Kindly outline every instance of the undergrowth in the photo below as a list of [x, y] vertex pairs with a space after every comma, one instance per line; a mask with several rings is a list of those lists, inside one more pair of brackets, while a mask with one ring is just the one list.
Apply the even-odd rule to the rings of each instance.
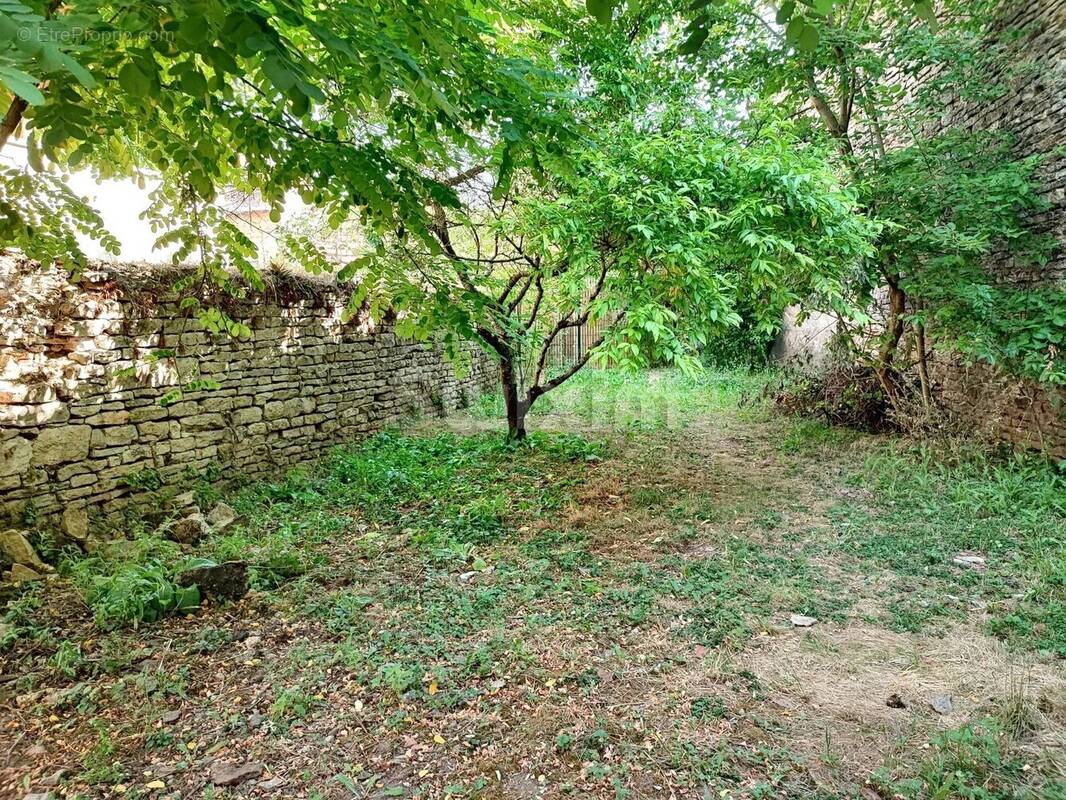
[[[965, 446], [949, 452], [929, 445], [905, 450], [881, 448], [872, 455], [854, 481], [873, 492], [873, 503], [846, 502], [833, 509], [842, 546], [863, 558], [905, 576], [942, 595], [960, 590], [988, 607], [990, 631], [1019, 645], [1045, 649], [1066, 657], [1066, 543], [1061, 536], [1066, 527], [1066, 473], [1051, 462], [1034, 456], [1001, 456]], [[984, 559], [973, 567], [955, 562], [959, 555]], [[937, 602], [927, 606], [935, 616]]]
[[[352, 686], [367, 717], [381, 720], [378, 736], [415, 734], [425, 722], [492, 706], [512, 686], [531, 704], [543, 689], [595, 707], [630, 665], [699, 668], [698, 651], [722, 664], [747, 651], [753, 637], [806, 636], [790, 628], [791, 613], [816, 617], [819, 626], [846, 625], [871, 599], [852, 590], [850, 570], [888, 576], [875, 623], [907, 635], [967, 621], [978, 607], [990, 630], [1016, 646], [1066, 655], [1066, 548], [1060, 540], [1066, 521], [1064, 473], [1044, 461], [957, 449], [916, 448], [803, 418], [761, 418], [766, 436], [760, 441], [749, 425], [765, 408], [738, 409], [765, 377], [739, 370], [688, 378], [672, 372], [642, 375], [590, 370], [552, 398], [544, 424], [575, 418], [595, 435], [533, 432], [524, 444], [507, 443], [499, 433], [407, 435], [393, 429], [334, 451], [316, 465], [244, 488], [227, 499], [239, 513], [236, 524], [201, 541], [194, 561], [186, 550], [144, 531], [111, 552], [61, 560], [61, 574], [82, 592], [105, 635], [60, 636], [59, 622], [41, 623], [45, 593], [33, 587], [8, 606], [0, 631], [4, 648], [24, 639], [38, 670], [27, 687], [43, 685], [38, 675], [70, 681], [127, 672], [141, 658], [126, 627], [192, 608], [199, 599], [178, 587], [180, 572], [204, 560], [247, 560], [259, 608], [302, 632], [262, 658], [238, 651], [245, 668], [260, 670], [270, 731], [281, 735], [333, 713], [335, 680]], [[884, 797], [1001, 800], [1016, 796], [1052, 800], [1054, 788], [1026, 793], [1039, 779], [1019, 754], [1035, 719], [1024, 703], [991, 719], [943, 733], [915, 758], [878, 774]], [[761, 774], [760, 795], [822, 796], [797, 755], [771, 745], [675, 739], [655, 751], [689, 786], [739, 791]], [[138, 679], [157, 697], [183, 697], [195, 656], [231, 657], [242, 640], [227, 626], [246, 612], [235, 607], [194, 627], [174, 649], [189, 656], [172, 675], [160, 669]], [[588, 775], [622, 776], [627, 760], [608, 765], [606, 754], [621, 744], [616, 728], [596, 722], [594, 729], [550, 732], [554, 749], [580, 759]], [[719, 731], [739, 720], [726, 686], [709, 683], [678, 706], [692, 725]], [[101, 728], [83, 760], [81, 780], [92, 785], [120, 779], [119, 729]], [[826, 480], [835, 502], [829, 524], [815, 505], [819, 490], [793, 479]], [[790, 722], [752, 714], [760, 736], [787, 733]], [[752, 673], [740, 696], [755, 709], [767, 696]], [[731, 450], [720, 463], [717, 448], [685, 448], [685, 437], [697, 435]], [[167, 727], [153, 730], [152, 747], [169, 748]], [[669, 482], [685, 469], [700, 470], [700, 480]], [[961, 553], [985, 559], [975, 567], [954, 562]], [[633, 645], [655, 641], [663, 648], [649, 655]], [[681, 468], [663, 453], [682, 448]], [[477, 414], [493, 412], [493, 399], [478, 403]], [[165, 631], [181, 639], [182, 625]], [[622, 436], [598, 436], [607, 427]]]

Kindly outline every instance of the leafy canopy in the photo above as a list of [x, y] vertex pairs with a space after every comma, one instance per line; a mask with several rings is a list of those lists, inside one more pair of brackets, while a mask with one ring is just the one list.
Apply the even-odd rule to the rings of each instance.
[[[866, 254], [873, 231], [855, 211], [854, 196], [841, 189], [826, 157], [830, 146], [804, 143], [793, 125], [776, 121], [756, 127], [742, 125], [733, 110], [708, 104], [698, 72], [661, 55], [663, 16], [637, 14], [618, 27], [589, 26], [572, 19], [567, 36], [550, 49], [561, 73], [572, 76], [577, 91], [571, 107], [585, 134], [566, 160], [545, 162], [542, 174], [520, 169], [506, 188], [488, 174], [464, 186], [462, 209], [436, 209], [433, 246], [402, 236], [381, 238], [375, 258], [366, 260], [356, 303], [371, 301], [371, 313], [399, 308], [397, 325], [407, 335], [426, 336], [443, 330], [450, 346], [475, 337], [499, 357], [513, 435], [521, 435], [522, 416], [536, 399], [570, 377], [590, 358], [634, 367], [665, 362], [695, 369], [697, 351], [712, 335], [740, 324], [739, 309], [755, 309], [753, 323], [774, 330], [786, 305], [815, 296], [847, 316], [855, 313], [845, 296], [845, 276]], [[599, 333], [567, 358], [558, 359], [558, 345], [588, 324]], [[555, 29], [563, 11], [547, 11]]]
[[[35, 257], [84, 261], [68, 234], [72, 227], [112, 245], [95, 216], [69, 196], [58, 198], [49, 170], [86, 166], [102, 177], [141, 174], [162, 179], [148, 216], [181, 258], [192, 257], [221, 282], [226, 268], [239, 268], [253, 284], [258, 278], [250, 267], [250, 245], [224, 213], [210, 210], [223, 188], [259, 193], [278, 215], [289, 190], [338, 219], [356, 213], [367, 227], [427, 234], [426, 202], [457, 205], [455, 190], [434, 179], [434, 171], [458, 148], [484, 151], [505, 172], [559, 151], [571, 131], [550, 97], [559, 81], [527, 59], [532, 37], [514, 34], [514, 21], [495, 2], [441, 0], [431, 3], [343, 0], [325, 5], [307, 0], [188, 0], [116, 5], [102, 0], [0, 0], [0, 110], [8, 109], [0, 146], [18, 126], [24, 133], [35, 175], [30, 182], [18, 182], [8, 167], [0, 186], [3, 244], [21, 247]], [[44, 213], [56, 201], [67, 209], [55, 217]]]

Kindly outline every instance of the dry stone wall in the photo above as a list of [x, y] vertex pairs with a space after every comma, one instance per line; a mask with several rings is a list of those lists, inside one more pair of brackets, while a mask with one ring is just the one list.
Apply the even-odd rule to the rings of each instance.
[[1035, 176], [1050, 207], [1030, 220], [1034, 229], [1054, 237], [1059, 245], [1048, 265], [1035, 272], [1017, 272], [1012, 264], [1000, 263], [1000, 275], [1021, 282], [1066, 279], [1066, 150], [1062, 150], [1066, 142], [1066, 0], [1027, 0], [1003, 2], [996, 29], [1008, 32], [1012, 50], [1016, 53], [1006, 91], [994, 100], [955, 104], [944, 123], [970, 130], [996, 130], [1010, 132], [1017, 156], [1042, 155], [1044, 159]]
[[[334, 290], [289, 277], [274, 284], [271, 292], [242, 301], [231, 313], [250, 327], [250, 338], [214, 337], [157, 290], [137, 285], [135, 277], [153, 274], [144, 268], [88, 272], [76, 286], [62, 272], [0, 258], [0, 522], [55, 521], [73, 538], [84, 538], [88, 524], [98, 528], [118, 520], [132, 499], [151, 502], [158, 493], [186, 489], [201, 476], [224, 479], [264, 476], [314, 458], [333, 445], [362, 437], [413, 414], [441, 414], [463, 405], [495, 384], [494, 365], [479, 353], [462, 379], [438, 351], [398, 338], [388, 326], [376, 328], [340, 319], [344, 301]], [[217, 388], [196, 388], [195, 380], [217, 382]]]

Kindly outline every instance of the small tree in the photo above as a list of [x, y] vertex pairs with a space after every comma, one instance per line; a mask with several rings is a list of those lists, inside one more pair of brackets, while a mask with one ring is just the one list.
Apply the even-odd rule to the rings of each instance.
[[[846, 273], [867, 252], [869, 229], [825, 165], [825, 151], [799, 144], [785, 127], [765, 128], [757, 139], [746, 141], [708, 115], [695, 114], [685, 122], [670, 114], [651, 129], [624, 122], [605, 132], [598, 145], [584, 150], [569, 170], [538, 186], [525, 184], [492, 201], [490, 181], [467, 191], [468, 205], [460, 214], [438, 207], [433, 228], [436, 247], [405, 236], [388, 239], [365, 272], [355, 303], [369, 297], [398, 310], [398, 328], [407, 335], [426, 336], [441, 332], [455, 353], [463, 340], [477, 339], [498, 359], [509, 437], [524, 438], [526, 413], [539, 398], [562, 384], [592, 359], [630, 367], [664, 363], [694, 370], [698, 349], [715, 332], [739, 324], [739, 304], [756, 307], [759, 326], [775, 329], [785, 306], [814, 294], [846, 314], [842, 285]], [[565, 330], [599, 321], [604, 332], [572, 364], [552, 364], [552, 345]]]

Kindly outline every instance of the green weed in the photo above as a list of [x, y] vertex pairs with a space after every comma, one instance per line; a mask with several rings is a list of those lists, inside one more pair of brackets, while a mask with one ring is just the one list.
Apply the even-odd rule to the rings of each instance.
[[1012, 751], [1009, 740], [995, 719], [986, 719], [943, 733], [932, 740], [932, 754], [920, 764], [914, 776], [894, 780], [885, 772], [880, 773], [879, 780], [883, 789], [908, 800], [924, 800], [928, 798], [964, 798], [968, 800], [1015, 800], [1020, 797], [1036, 800], [1061, 800], [1066, 784], [1054, 783], [1038, 786], [1031, 785], [1028, 765], [1024, 758]]
[[778, 446], [779, 450], [784, 453], [795, 454], [826, 447], [835, 447], [852, 443], [858, 438], [859, 433], [852, 429], [840, 426], [833, 426], [819, 420], [802, 417], [792, 417], [790, 421], [790, 429]]
[[78, 779], [91, 786], [101, 786], [115, 784], [122, 780], [125, 772], [121, 765], [116, 759], [116, 747], [107, 724], [100, 720], [94, 720], [90, 724], [97, 734], [96, 741], [93, 746], [85, 755], [82, 760], [82, 772]]
[[107, 629], [127, 624], [156, 621], [169, 613], [193, 610], [200, 604], [200, 593], [196, 587], [181, 587], [174, 582], [174, 571], [158, 560], [151, 559], [141, 563], [128, 562], [113, 564], [95, 559], [84, 559], [76, 569], [76, 579], [83, 588], [87, 602], [93, 610], [95, 622], [102, 628]]
[[[869, 459], [857, 481], [875, 491], [872, 504], [850, 502], [839, 505], [832, 511], [842, 546], [862, 558], [922, 582], [924, 599], [909, 597], [893, 603], [897, 630], [917, 630], [928, 620], [954, 613], [956, 602], [943, 599], [949, 593], [989, 603], [990, 631], [1018, 645], [1048, 650], [1066, 656], [1066, 545], [1060, 533], [1066, 528], [1066, 474], [1048, 461], [1026, 456], [1003, 458], [973, 450], [947, 454], [927, 447], [907, 452], [880, 450]], [[954, 562], [959, 553], [977, 554], [985, 560], [985, 568], [971, 568]]]

